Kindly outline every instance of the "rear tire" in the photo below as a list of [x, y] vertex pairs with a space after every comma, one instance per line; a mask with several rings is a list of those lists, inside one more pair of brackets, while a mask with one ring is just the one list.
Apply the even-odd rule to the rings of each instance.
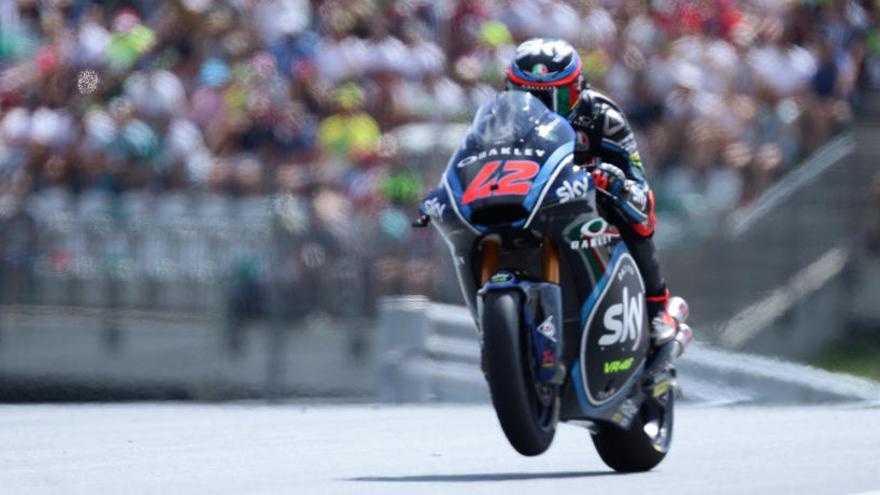
[[[612, 424], [602, 425], [598, 433], [592, 436], [593, 442], [600, 456], [606, 465], [619, 472], [643, 472], [652, 469], [664, 459], [671, 445], [674, 421], [674, 390], [670, 389], [664, 395], [657, 399], [648, 398], [634, 419], [629, 430], [624, 430]], [[646, 424], [651, 425], [647, 433], [645, 428]]]
[[515, 450], [526, 456], [534, 456], [545, 452], [552, 442], [558, 417], [558, 397], [553, 397], [551, 405], [543, 405], [538, 399], [533, 377], [528, 365], [529, 361], [527, 335], [523, 328], [520, 315], [520, 295], [514, 292], [488, 293], [484, 301], [481, 323], [483, 335], [483, 351], [487, 369], [487, 379], [494, 407], [504, 433]]

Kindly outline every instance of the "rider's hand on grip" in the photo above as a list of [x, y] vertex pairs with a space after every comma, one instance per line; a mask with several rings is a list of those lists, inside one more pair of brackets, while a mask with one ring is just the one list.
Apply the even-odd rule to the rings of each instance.
[[601, 163], [592, 171], [593, 181], [597, 189], [617, 199], [623, 191], [626, 179], [624, 172], [617, 167], [607, 163]]
[[424, 214], [419, 216], [416, 220], [412, 222], [411, 226], [414, 228], [419, 228], [426, 227], [430, 222], [430, 216]]

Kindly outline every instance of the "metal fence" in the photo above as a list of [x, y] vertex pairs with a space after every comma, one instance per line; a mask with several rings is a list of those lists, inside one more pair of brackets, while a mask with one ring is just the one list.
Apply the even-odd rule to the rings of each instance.
[[[236, 198], [218, 195], [133, 193], [120, 195], [93, 193], [78, 195], [51, 190], [32, 195], [24, 205], [0, 223], [2, 258], [0, 277], [0, 303], [59, 306], [112, 307], [204, 314], [229, 313], [245, 317], [267, 316], [270, 291], [278, 291], [281, 312], [288, 317], [317, 311], [339, 316], [360, 316], [372, 313], [375, 297], [405, 292], [436, 293], [445, 284], [437, 281], [443, 263], [425, 263], [426, 257], [438, 259], [439, 240], [427, 232], [410, 232], [407, 224], [412, 215], [410, 210], [388, 207], [375, 216], [367, 213], [329, 219], [321, 218], [309, 198], [291, 196]], [[381, 222], [403, 224], [404, 235], [390, 235]]]

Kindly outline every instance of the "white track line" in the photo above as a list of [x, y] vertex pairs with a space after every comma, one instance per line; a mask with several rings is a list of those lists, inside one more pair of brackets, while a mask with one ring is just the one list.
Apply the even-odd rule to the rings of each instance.
[[850, 134], [844, 134], [825, 145], [807, 159], [804, 164], [783, 178], [763, 194], [752, 207], [736, 212], [733, 217], [732, 236], [739, 237], [747, 231], [762, 217], [799, 189], [813, 181], [817, 176], [840, 161], [855, 150], [855, 140]]
[[777, 288], [768, 296], [752, 304], [740, 311], [726, 323], [722, 325], [719, 340], [723, 347], [733, 349], [740, 349], [777, 319], [783, 315], [792, 307], [823, 287], [844, 269], [849, 258], [849, 251], [844, 248], [833, 248], [811, 264], [799, 271], [785, 284]]

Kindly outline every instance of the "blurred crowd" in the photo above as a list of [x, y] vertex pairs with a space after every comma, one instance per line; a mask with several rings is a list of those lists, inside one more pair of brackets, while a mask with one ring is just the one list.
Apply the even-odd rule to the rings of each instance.
[[[634, 126], [648, 171], [664, 198], [695, 197], [700, 206], [723, 213], [750, 201], [779, 175], [823, 143], [850, 120], [863, 95], [880, 86], [880, 9], [870, 0], [572, 0], [166, 0], [7, 0], [0, 2], [0, 212], [10, 215], [35, 196], [62, 209], [81, 198], [129, 202], [121, 210], [168, 217], [224, 213], [232, 204], [258, 211], [273, 209], [283, 230], [293, 234], [324, 225], [344, 245], [373, 245], [390, 286], [404, 279], [427, 283], [418, 263], [400, 263], [400, 256], [429, 249], [402, 243], [413, 236], [406, 224], [422, 191], [434, 184], [446, 157], [413, 155], [395, 130], [414, 122], [435, 126], [468, 122], [478, 106], [504, 86], [504, 70], [518, 42], [537, 36], [559, 36], [572, 42], [582, 53], [589, 82], [619, 101]], [[231, 223], [249, 220], [231, 215]]]

